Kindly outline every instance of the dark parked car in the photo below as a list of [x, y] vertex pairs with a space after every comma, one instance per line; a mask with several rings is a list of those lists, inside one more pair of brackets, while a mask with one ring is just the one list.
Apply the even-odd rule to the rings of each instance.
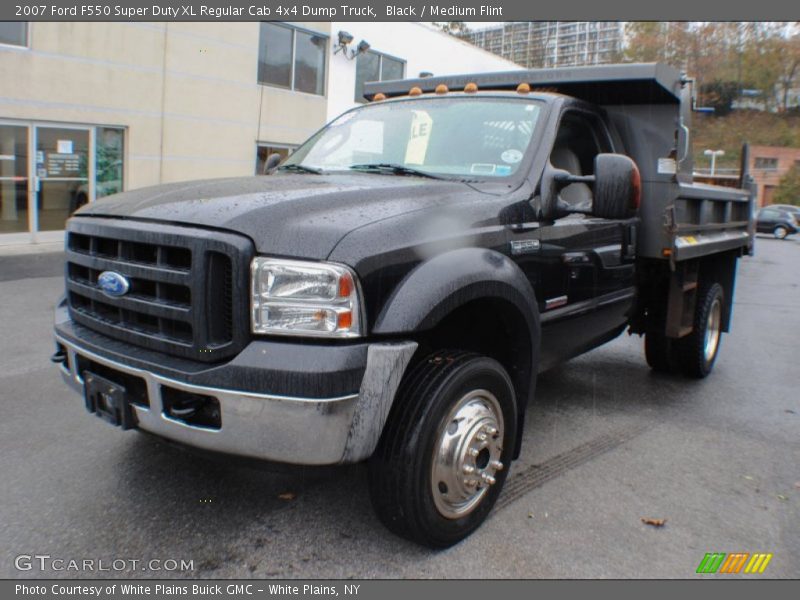
[[793, 212], [783, 207], [779, 208], [775, 206], [769, 206], [761, 209], [757, 215], [757, 232], [762, 233], [772, 233], [776, 239], [785, 239], [788, 235], [800, 232], [800, 212]]

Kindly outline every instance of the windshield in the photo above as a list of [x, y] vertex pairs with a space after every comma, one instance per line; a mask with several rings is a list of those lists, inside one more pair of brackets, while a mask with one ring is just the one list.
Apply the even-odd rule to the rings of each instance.
[[509, 176], [517, 171], [528, 148], [541, 110], [541, 105], [535, 101], [508, 98], [459, 96], [373, 104], [343, 114], [311, 138], [286, 161], [283, 167], [299, 166], [325, 171], [389, 167], [397, 174], [425, 174], [458, 178], [488, 178]]

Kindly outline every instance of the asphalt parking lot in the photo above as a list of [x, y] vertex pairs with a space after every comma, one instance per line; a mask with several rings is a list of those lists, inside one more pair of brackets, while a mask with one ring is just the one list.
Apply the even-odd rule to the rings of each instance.
[[[189, 453], [135, 432], [120, 432], [84, 412], [81, 399], [67, 390], [52, 363], [51, 314], [62, 285], [58, 255], [38, 255], [26, 262], [18, 256], [0, 257], [0, 532], [2, 577], [90, 577], [131, 576], [131, 572], [18, 571], [13, 558], [23, 554], [79, 559], [193, 560], [193, 569], [185, 572], [137, 571], [134, 575], [150, 577], [493, 578], [692, 578], [706, 552], [770, 552], [774, 555], [764, 575], [744, 577], [798, 577], [800, 566], [800, 238], [779, 241], [759, 237], [756, 256], [740, 263], [732, 333], [724, 337], [715, 373], [701, 382], [652, 374], [645, 365], [640, 338], [626, 336], [543, 375], [527, 419], [523, 455], [515, 464], [494, 514], [475, 535], [448, 551], [432, 552], [396, 538], [383, 529], [370, 510], [364, 467], [273, 472], [262, 467]], [[644, 524], [641, 518], [666, 519], [663, 528]]]

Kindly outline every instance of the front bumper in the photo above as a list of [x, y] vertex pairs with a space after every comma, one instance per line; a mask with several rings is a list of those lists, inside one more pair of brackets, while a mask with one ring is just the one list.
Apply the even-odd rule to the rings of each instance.
[[[62, 304], [57, 310], [55, 339], [66, 353], [66, 359], [60, 366], [62, 377], [78, 393], [83, 394], [84, 382], [80, 365], [89, 362], [144, 382], [149, 406], [131, 405], [138, 428], [168, 439], [203, 449], [285, 463], [304, 465], [325, 465], [357, 462], [369, 457], [377, 444], [403, 373], [417, 346], [414, 341], [366, 344], [366, 360], [360, 385], [353, 393], [324, 398], [276, 394], [267, 389], [258, 392], [187, 383], [186, 378], [175, 378], [127, 363], [137, 361], [121, 359], [120, 344], [109, 338], [109, 352], [101, 350], [97, 334], [87, 335], [85, 340], [80, 338], [81, 329], [72, 327]], [[220, 428], [211, 428], [186, 423], [167, 414], [164, 400], [166, 389], [215, 398], [219, 404]], [[224, 382], [232, 378], [224, 376], [225, 364], [214, 369]], [[294, 353], [303, 351], [303, 344], [291, 344]], [[308, 346], [315, 357], [321, 352], [318, 346]], [[269, 364], [264, 364], [263, 371], [269, 373]], [[337, 346], [329, 346], [332, 353]]]

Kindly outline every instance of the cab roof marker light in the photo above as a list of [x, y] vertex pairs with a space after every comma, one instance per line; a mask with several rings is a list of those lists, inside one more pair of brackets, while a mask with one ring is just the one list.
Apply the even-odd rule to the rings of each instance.
[[522, 94], [526, 94], [530, 93], [531, 89], [530, 85], [527, 83], [520, 83], [517, 87], [516, 89], [517, 93]]
[[463, 92], [468, 93], [476, 93], [479, 89], [477, 84], [473, 82], [470, 82], [465, 85]]
[[438, 84], [435, 89], [435, 93], [438, 95], [444, 95], [448, 93], [449, 91], [448, 87], [444, 84]]
[[422, 95], [422, 93], [423, 93], [421, 88], [417, 86], [413, 86], [409, 91], [407, 95], [413, 97]]
[[373, 101], [381, 101], [386, 99], [386, 95], [382, 93], [378, 92], [380, 93], [375, 94], [373, 98]]

